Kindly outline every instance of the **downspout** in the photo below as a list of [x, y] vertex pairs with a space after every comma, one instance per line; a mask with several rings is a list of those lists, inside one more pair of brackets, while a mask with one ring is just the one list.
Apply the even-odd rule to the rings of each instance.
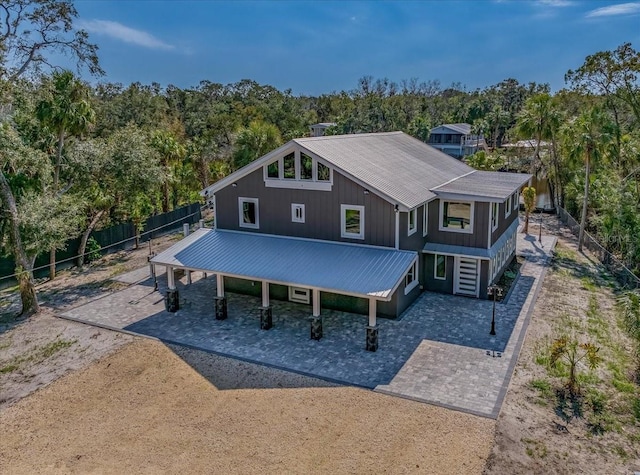
[[394, 208], [395, 212], [395, 249], [398, 250], [400, 249], [400, 231], [399, 212], [399, 208], [397, 204], [396, 204]]

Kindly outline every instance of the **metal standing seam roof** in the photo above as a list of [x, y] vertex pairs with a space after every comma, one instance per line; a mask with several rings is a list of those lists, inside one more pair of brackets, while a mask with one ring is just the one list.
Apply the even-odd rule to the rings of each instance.
[[483, 248], [478, 248], [429, 242], [424, 245], [423, 252], [428, 253], [433, 253], [449, 255], [454, 255], [467, 256], [479, 258], [487, 261], [497, 255], [499, 250], [503, 247], [508, 239], [516, 232], [519, 225], [519, 220], [516, 219], [489, 249]]
[[151, 263], [221, 274], [235, 277], [317, 289], [325, 291], [368, 298], [373, 297], [389, 301], [417, 257], [415, 252], [376, 247], [232, 231], [200, 229], [151, 259]]
[[457, 123], [453, 124], [442, 124], [430, 130], [433, 131], [441, 127], [447, 128], [451, 130], [459, 133], [465, 135], [469, 135], [471, 132], [471, 125], [467, 123]]
[[531, 175], [520, 173], [494, 172], [488, 171], [475, 171], [466, 175], [462, 176], [442, 185], [433, 188], [432, 191], [437, 195], [449, 194], [460, 195], [466, 195], [501, 201], [505, 200], [527, 182], [531, 179]]
[[402, 132], [358, 134], [293, 139], [294, 142], [342, 170], [372, 187], [408, 209], [412, 209], [435, 197], [431, 189], [455, 178], [470, 172], [474, 169], [458, 160]]

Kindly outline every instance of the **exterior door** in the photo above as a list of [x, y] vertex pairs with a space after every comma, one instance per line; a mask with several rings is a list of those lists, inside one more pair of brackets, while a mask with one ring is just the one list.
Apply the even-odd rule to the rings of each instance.
[[479, 291], [479, 277], [480, 271], [479, 267], [480, 261], [476, 259], [456, 256], [455, 259], [454, 284], [454, 293], [457, 294], [478, 297]]

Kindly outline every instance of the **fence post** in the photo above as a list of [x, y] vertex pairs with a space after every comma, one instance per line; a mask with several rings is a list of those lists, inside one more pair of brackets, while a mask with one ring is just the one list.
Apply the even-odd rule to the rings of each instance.
[[199, 227], [200, 229], [204, 229], [205, 227], [204, 223], [204, 219], [200, 219], [199, 222]]
[[189, 225], [188, 223], [184, 223], [183, 226], [183, 231], [184, 237], [187, 237], [189, 234]]

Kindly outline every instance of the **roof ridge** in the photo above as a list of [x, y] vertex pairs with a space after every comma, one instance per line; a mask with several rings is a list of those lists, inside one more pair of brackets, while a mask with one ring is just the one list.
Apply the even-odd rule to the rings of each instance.
[[431, 189], [431, 190], [435, 190], [446, 185], [451, 183], [457, 180], [472, 174], [478, 171], [479, 170], [473, 169], [467, 173], [451, 179]]
[[389, 132], [376, 132], [364, 133], [346, 134], [334, 135], [315, 137], [303, 137], [291, 139], [298, 144], [298, 141], [313, 141], [330, 140], [352, 138], [358, 138], [372, 136], [383, 136], [403, 134], [405, 133], [401, 131], [393, 131]]

